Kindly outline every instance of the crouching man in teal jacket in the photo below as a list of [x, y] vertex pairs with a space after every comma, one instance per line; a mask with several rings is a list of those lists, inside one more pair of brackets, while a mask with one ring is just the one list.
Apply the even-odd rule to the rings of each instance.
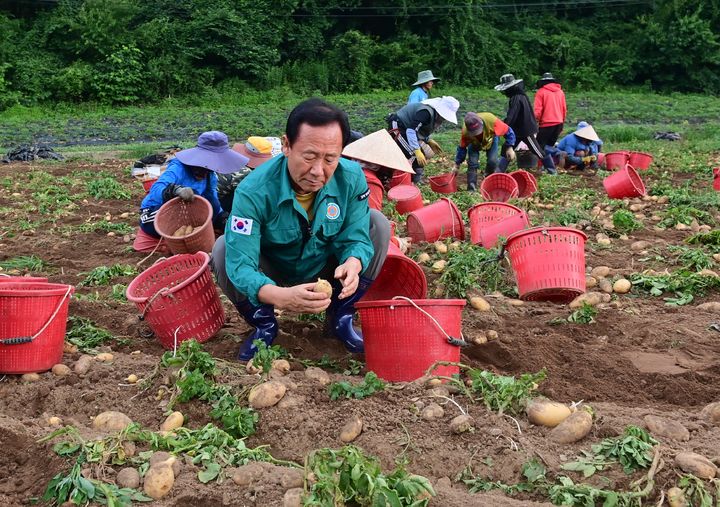
[[[274, 307], [304, 313], [319, 313], [325, 311], [329, 329], [352, 352], [363, 352], [363, 338], [353, 327], [354, 304], [361, 299], [379, 273], [386, 257], [390, 235], [389, 221], [380, 213], [368, 207], [369, 188], [358, 163], [341, 158], [343, 147], [349, 142], [350, 130], [347, 115], [338, 108], [319, 99], [309, 99], [296, 106], [288, 117], [283, 143], [283, 154], [261, 165], [245, 178], [237, 188], [224, 235], [217, 240], [212, 253], [212, 266], [219, 285], [244, 318], [256, 330], [242, 343], [238, 356], [242, 361], [252, 358], [257, 350], [252, 341], [259, 339], [270, 345], [278, 333], [278, 324], [274, 315]], [[318, 277], [328, 279], [333, 286], [332, 297], [312, 291]]]

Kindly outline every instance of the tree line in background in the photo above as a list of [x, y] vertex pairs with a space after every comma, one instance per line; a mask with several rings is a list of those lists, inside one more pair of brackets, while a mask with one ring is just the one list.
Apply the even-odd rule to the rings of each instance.
[[449, 85], [489, 87], [508, 71], [531, 82], [545, 71], [552, 71], [568, 89], [601, 89], [617, 86], [636, 86], [651, 90], [720, 93], [720, 0], [468, 0], [415, 2], [411, 0], [111, 0], [0, 0], [0, 108], [55, 102], [143, 103], [171, 97], [203, 94], [211, 89], [218, 93], [287, 88], [301, 94], [347, 93], [409, 88], [418, 71], [429, 67]]

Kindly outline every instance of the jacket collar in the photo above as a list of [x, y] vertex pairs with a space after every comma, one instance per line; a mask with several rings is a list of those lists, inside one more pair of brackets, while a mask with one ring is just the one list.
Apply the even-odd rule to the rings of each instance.
[[[292, 186], [289, 171], [287, 164], [287, 158], [283, 156], [282, 164], [280, 170], [280, 181], [279, 204], [295, 198], [295, 192]], [[341, 158], [335, 172], [328, 182], [318, 191], [315, 200], [316, 204], [326, 196], [339, 197], [340, 193], [336, 178], [337, 171], [342, 170], [343, 160]]]

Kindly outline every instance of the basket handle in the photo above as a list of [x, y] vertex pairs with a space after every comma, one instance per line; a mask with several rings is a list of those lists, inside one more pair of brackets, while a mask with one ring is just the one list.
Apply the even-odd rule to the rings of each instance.
[[169, 293], [171, 287], [165, 286], [160, 289], [147, 300], [145, 307], [142, 312], [138, 317], [139, 320], [142, 321], [144, 320], [146, 314], [154, 302], [157, 297], [162, 296], [166, 296], [172, 298], [172, 294]]
[[14, 345], [27, 343], [31, 342], [44, 332], [46, 328], [50, 325], [60, 311], [65, 300], [70, 294], [72, 287], [68, 285], [67, 291], [60, 300], [57, 306], [50, 317], [40, 329], [40, 330], [31, 336], [19, 337], [0, 339], [0, 345]]
[[455, 338], [449, 335], [433, 316], [421, 308], [411, 299], [404, 296], [393, 296], [393, 300], [397, 299], [404, 300], [408, 302], [422, 313], [428, 317], [443, 334], [446, 338], [448, 344], [459, 347], [463, 347], [469, 345], [464, 339], [462, 332], [460, 338]]

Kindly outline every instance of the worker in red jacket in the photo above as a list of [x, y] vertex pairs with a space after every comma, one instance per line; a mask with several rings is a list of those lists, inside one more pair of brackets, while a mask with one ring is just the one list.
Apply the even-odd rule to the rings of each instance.
[[539, 130], [536, 137], [541, 147], [550, 146], [554, 146], [558, 139], [563, 129], [563, 125], [567, 114], [567, 109], [565, 95], [559, 82], [555, 79], [551, 73], [548, 72], [543, 74], [542, 78], [537, 81], [537, 91], [534, 101], [534, 114], [539, 126]]

